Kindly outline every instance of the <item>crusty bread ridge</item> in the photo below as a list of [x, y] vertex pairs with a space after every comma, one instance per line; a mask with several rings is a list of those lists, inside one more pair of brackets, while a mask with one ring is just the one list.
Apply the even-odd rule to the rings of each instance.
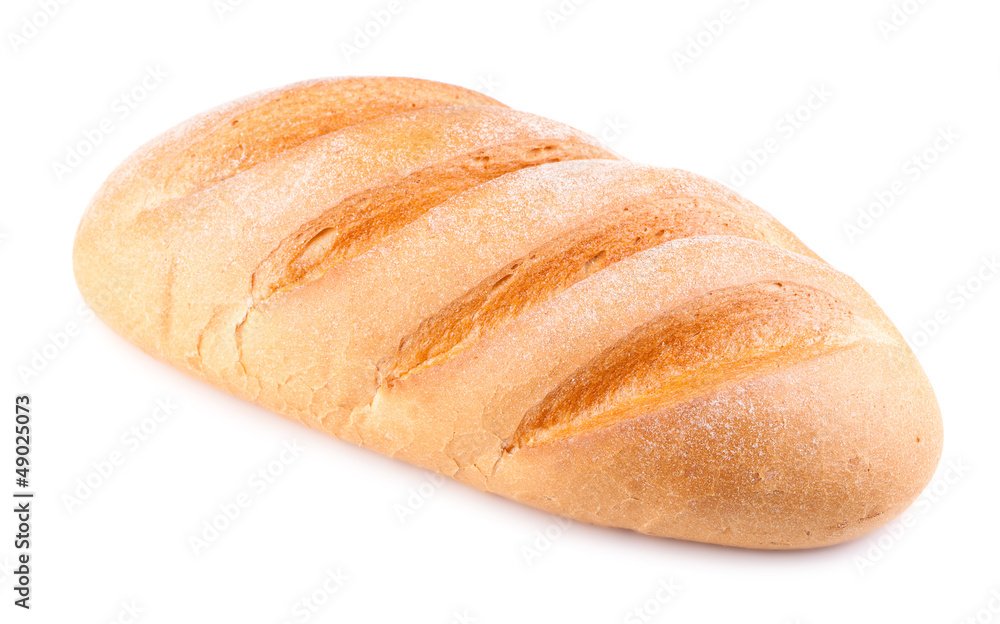
[[239, 396], [317, 429], [536, 507], [587, 522], [684, 539], [755, 548], [803, 548], [843, 542], [882, 525], [908, 507], [931, 478], [941, 453], [942, 425], [933, 390], [907, 344], [869, 295], [848, 277], [831, 268], [767, 213], [720, 184], [686, 172], [630, 163], [578, 130], [510, 108], [473, 91], [414, 78], [349, 78], [306, 82], [244, 98], [190, 120], [143, 147], [118, 168], [98, 192], [81, 222], [74, 250], [74, 269], [83, 296], [107, 324], [152, 355]]

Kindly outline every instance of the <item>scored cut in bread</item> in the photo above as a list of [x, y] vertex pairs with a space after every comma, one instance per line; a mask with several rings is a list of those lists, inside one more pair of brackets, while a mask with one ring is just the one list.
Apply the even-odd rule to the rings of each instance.
[[556, 122], [508, 108], [485, 96], [455, 86], [404, 78], [346, 78], [302, 83], [244, 98], [187, 121], [139, 150], [116, 170], [94, 198], [81, 223], [73, 255], [80, 292], [107, 324], [152, 355], [232, 393], [314, 428], [544, 510], [580, 520], [670, 537], [755, 548], [802, 548], [837, 543], [873, 530], [904, 510], [930, 480], [941, 453], [942, 424], [931, 387], [904, 339], [863, 289], [820, 259], [774, 218], [726, 187], [691, 173], [628, 162], [591, 137]]

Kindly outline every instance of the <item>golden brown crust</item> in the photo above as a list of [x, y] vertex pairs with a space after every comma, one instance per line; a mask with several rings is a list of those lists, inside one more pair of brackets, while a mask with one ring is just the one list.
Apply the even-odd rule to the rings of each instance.
[[409, 79], [356, 78], [305, 83], [245, 98], [195, 118], [137, 151], [103, 185], [80, 224], [73, 265], [83, 295], [106, 322], [149, 353], [222, 388], [313, 427], [557, 514], [658, 535], [758, 548], [797, 548], [836, 543], [878, 526], [906, 507], [929, 480], [941, 450], [941, 422], [933, 394], [918, 364], [892, 324], [856, 283], [826, 265], [772, 217], [725, 187], [686, 172], [627, 163], [588, 136], [457, 87]]
[[864, 342], [811, 359], [656, 410], [591, 433], [518, 452], [500, 462], [490, 482], [497, 491], [516, 492], [523, 501], [546, 510], [589, 522], [632, 528], [645, 533], [721, 544], [770, 549], [806, 548], [841, 543], [879, 527], [907, 508], [930, 479], [939, 458], [941, 439], [940, 423], [933, 397], [912, 390], [914, 384], [926, 387], [926, 380], [898, 347]]
[[[485, 153], [505, 155], [497, 161], [514, 169], [555, 158], [615, 157], [581, 133], [560, 124], [506, 108], [474, 106], [434, 107], [382, 117], [325, 135], [197, 192], [137, 211], [131, 205], [117, 203], [102, 191], [94, 200], [78, 233], [74, 258], [78, 274], [113, 273], [124, 282], [137, 284], [148, 295], [97, 311], [113, 325], [148, 316], [151, 305], [159, 322], [136, 327], [130, 334], [147, 352], [232, 388], [235, 383], [252, 398], [254, 379], [245, 379], [245, 367], [239, 356], [243, 320], [273, 291], [267, 287], [287, 276], [287, 265], [267, 261], [279, 255], [289, 261], [302, 232], [322, 228], [323, 221], [366, 215], [351, 200], [377, 189], [406, 185], [407, 180], [455, 160]], [[476, 181], [474, 172], [459, 169], [441, 189], [402, 197], [392, 211], [400, 225], [425, 212], [428, 207]], [[205, 365], [205, 333], [234, 337], [216, 356], [221, 365]], [[379, 232], [361, 233], [362, 239], [377, 240]], [[81, 279], [84, 296], [93, 284]], [[553, 148], [522, 154], [550, 144]], [[117, 248], [126, 239], [130, 244]]]
[[401, 112], [440, 106], [504, 106], [488, 96], [456, 86], [418, 79], [373, 77], [369, 78], [338, 78], [306, 81], [250, 95], [201, 114], [181, 124], [140, 148], [111, 177], [100, 193], [128, 193], [113, 198], [136, 210], [152, 207], [189, 194], [251, 168], [315, 138], [361, 123]]
[[786, 281], [750, 282], [705, 293], [638, 327], [572, 374], [527, 413], [504, 450], [509, 453], [514, 447], [533, 446], [586, 433], [708, 393], [720, 387], [767, 374], [782, 367], [846, 347], [867, 336], [864, 323], [856, 321], [851, 310], [839, 299], [817, 288]]
[[698, 235], [735, 235], [757, 240], [774, 241], [795, 251], [813, 255], [805, 246], [783, 237], [778, 225], [760, 221], [750, 210], [735, 210], [712, 197], [670, 197], [657, 192], [646, 195], [632, 196], [616, 205], [609, 205], [601, 216], [555, 239], [544, 242], [528, 255], [517, 258], [422, 323], [416, 331], [402, 339], [398, 353], [380, 367], [388, 384], [450, 357], [476, 341], [482, 334], [495, 328], [532, 306], [569, 287], [592, 273], [633, 254], [666, 241]]
[[418, 171], [382, 182], [379, 186], [365, 188], [330, 208], [318, 217], [300, 227], [296, 233], [276, 248], [254, 271], [251, 295], [257, 304], [276, 292], [290, 290], [318, 278], [335, 264], [359, 255], [382, 239], [448, 198], [496, 177], [527, 167], [553, 162], [612, 156], [608, 152], [577, 137], [565, 137], [532, 137], [482, 148], [444, 162], [436, 162]]

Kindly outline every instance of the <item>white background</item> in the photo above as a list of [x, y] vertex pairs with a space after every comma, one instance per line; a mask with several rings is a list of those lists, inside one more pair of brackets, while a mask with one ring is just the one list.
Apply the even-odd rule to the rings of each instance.
[[[43, 22], [42, 1], [6, 0], [0, 19], [3, 39], [0, 251], [5, 405], [27, 390], [34, 404], [33, 610], [12, 608], [13, 513], [0, 513], [0, 622], [128, 622], [123, 603], [137, 606], [139, 622], [621, 622], [638, 607], [654, 622], [925, 622], [1000, 621], [1000, 505], [998, 374], [1000, 287], [982, 260], [1000, 254], [1000, 213], [995, 188], [998, 172], [1000, 45], [996, 1], [898, 1], [897, 30], [884, 28], [895, 7], [892, 0], [656, 2], [478, 2], [403, 0], [387, 25], [350, 56], [343, 49], [389, 0], [335, 3], [249, 0], [222, 14], [214, 0], [69, 2], [35, 32], [23, 20]], [[321, 435], [201, 384], [148, 357], [89, 316], [75, 287], [70, 260], [74, 231], [89, 199], [114, 166], [145, 141], [195, 113], [247, 93], [314, 76], [404, 74], [482, 89], [513, 107], [552, 117], [608, 139], [616, 150], [637, 161], [688, 169], [726, 182], [778, 217], [820, 255], [867, 287], [917, 349], [943, 407], [946, 436], [943, 463], [931, 489], [911, 510], [911, 519], [841, 546], [805, 552], [757, 552], [660, 539], [575, 523], [561, 525], [542, 513], [449, 481], [437, 487], [426, 472]], [[252, 504], [198, 557], [188, 541], [241, 492], [250, 493]], [[52, 167], [106, 117], [114, 128], [69, 172], [59, 178]], [[13, 407], [7, 407], [0, 438], [0, 495], [8, 501], [13, 485]], [[116, 449], [125, 459], [79, 506], [67, 511], [66, 498]], [[247, 478], [276, 459], [288, 440], [306, 449], [261, 493]], [[157, 398], [179, 406], [138, 448], [127, 441], [129, 429], [152, 416]], [[321, 589], [328, 570], [350, 577], [306, 621], [295, 603]], [[844, 229], [898, 179], [905, 189], [852, 239]], [[741, 185], [731, 173], [771, 137], [778, 149]], [[140, 86], [148, 70], [164, 74], [132, 109], [119, 97]], [[800, 109], [814, 87], [832, 93], [816, 110]], [[923, 153], [947, 129], [958, 136], [946, 149]], [[791, 132], [778, 120], [797, 111], [806, 120]], [[914, 178], [914, 156], [935, 161]], [[399, 507], [419, 507], [401, 523]], [[680, 587], [672, 594], [657, 591], [661, 582]], [[927, 324], [937, 313], [947, 317], [936, 329]], [[80, 331], [61, 339], [71, 322]]]

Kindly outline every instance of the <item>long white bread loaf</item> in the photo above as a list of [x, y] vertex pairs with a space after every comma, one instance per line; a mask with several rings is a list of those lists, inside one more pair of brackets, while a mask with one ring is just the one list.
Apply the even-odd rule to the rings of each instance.
[[919, 364], [897, 330], [862, 288], [821, 260], [771, 216], [720, 184], [686, 172], [630, 163], [578, 130], [500, 105], [485, 96], [450, 85], [404, 78], [351, 78], [307, 82], [244, 98], [183, 123], [139, 150], [116, 170], [94, 198], [81, 223], [73, 255], [80, 291], [104, 321], [148, 353], [221, 388], [317, 429], [533, 506], [580, 520], [657, 535], [754, 548], [803, 548], [842, 542], [879, 527], [907, 508], [931, 478], [941, 453], [942, 427], [938, 406]]

